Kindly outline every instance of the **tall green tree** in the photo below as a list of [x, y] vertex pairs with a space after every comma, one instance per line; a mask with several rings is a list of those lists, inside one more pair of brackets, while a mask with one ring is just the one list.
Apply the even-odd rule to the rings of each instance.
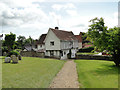
[[88, 35], [91, 39], [92, 40], [94, 45], [101, 51], [107, 50], [110, 54], [111, 53], [113, 60], [116, 66], [119, 66], [120, 62], [120, 28], [118, 27], [116, 27], [108, 29], [106, 25], [105, 27], [104, 19], [102, 18], [98, 19], [100, 18], [95, 18], [91, 20], [90, 19], [91, 25], [89, 25]]
[[19, 48], [23, 50], [24, 48], [26, 39], [25, 36], [21, 36], [21, 35], [17, 37], [18, 40], [17, 41]]
[[16, 35], [10, 32], [10, 34], [6, 34], [5, 37], [5, 45], [7, 46], [8, 50], [9, 51], [13, 49], [15, 43]]
[[25, 44], [30, 45], [31, 49], [35, 41], [31, 36], [28, 36], [30, 37], [25, 40]]

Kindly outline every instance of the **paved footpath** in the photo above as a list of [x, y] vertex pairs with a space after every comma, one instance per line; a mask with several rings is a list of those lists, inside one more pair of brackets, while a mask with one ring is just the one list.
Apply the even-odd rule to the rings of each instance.
[[64, 65], [60, 71], [57, 75], [53, 80], [50, 86], [48, 87], [51, 88], [79, 88], [78, 75], [77, 74], [76, 65], [73, 60], [68, 60]]

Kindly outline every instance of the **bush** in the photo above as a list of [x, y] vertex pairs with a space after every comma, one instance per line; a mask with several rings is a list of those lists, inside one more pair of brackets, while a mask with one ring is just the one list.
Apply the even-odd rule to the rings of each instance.
[[80, 49], [79, 48], [79, 52], [90, 52], [94, 50], [94, 46], [89, 47]]
[[11, 57], [9, 56], [14, 55], [17, 57], [17, 56], [21, 54], [17, 51], [15, 50], [12, 51], [10, 51], [7, 56]]
[[8, 48], [5, 46], [0, 47], [2, 48], [2, 52], [8, 52]]
[[15, 51], [21, 52], [23, 50], [19, 49], [15, 49]]

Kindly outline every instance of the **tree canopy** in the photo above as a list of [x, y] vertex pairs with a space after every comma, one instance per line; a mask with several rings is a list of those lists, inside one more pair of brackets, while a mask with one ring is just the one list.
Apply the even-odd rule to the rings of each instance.
[[8, 52], [9, 51], [14, 48], [15, 43], [16, 35], [10, 32], [10, 34], [6, 34], [5, 37], [5, 44], [8, 48]]
[[100, 18], [95, 18], [91, 20], [90, 19], [91, 25], [89, 25], [88, 35], [91, 39], [93, 42], [93, 43], [96, 47], [97, 48], [101, 51], [107, 50], [112, 56], [114, 61], [117, 67], [118, 65], [119, 67], [120, 61], [120, 27], [109, 28], [109, 30], [106, 25], [105, 27], [104, 19], [102, 18], [98, 19]]
[[18, 45], [18, 47], [23, 50], [24, 48], [26, 39], [25, 36], [21, 36], [21, 35], [17, 37], [18, 41], [17, 39]]

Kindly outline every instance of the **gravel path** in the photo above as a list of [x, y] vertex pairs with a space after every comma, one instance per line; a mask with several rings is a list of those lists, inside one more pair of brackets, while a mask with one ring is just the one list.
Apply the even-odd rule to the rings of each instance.
[[51, 88], [79, 88], [78, 77], [76, 67], [76, 65], [73, 60], [68, 60], [64, 65], [63, 67], [57, 75], [53, 80], [50, 86], [48, 87]]

